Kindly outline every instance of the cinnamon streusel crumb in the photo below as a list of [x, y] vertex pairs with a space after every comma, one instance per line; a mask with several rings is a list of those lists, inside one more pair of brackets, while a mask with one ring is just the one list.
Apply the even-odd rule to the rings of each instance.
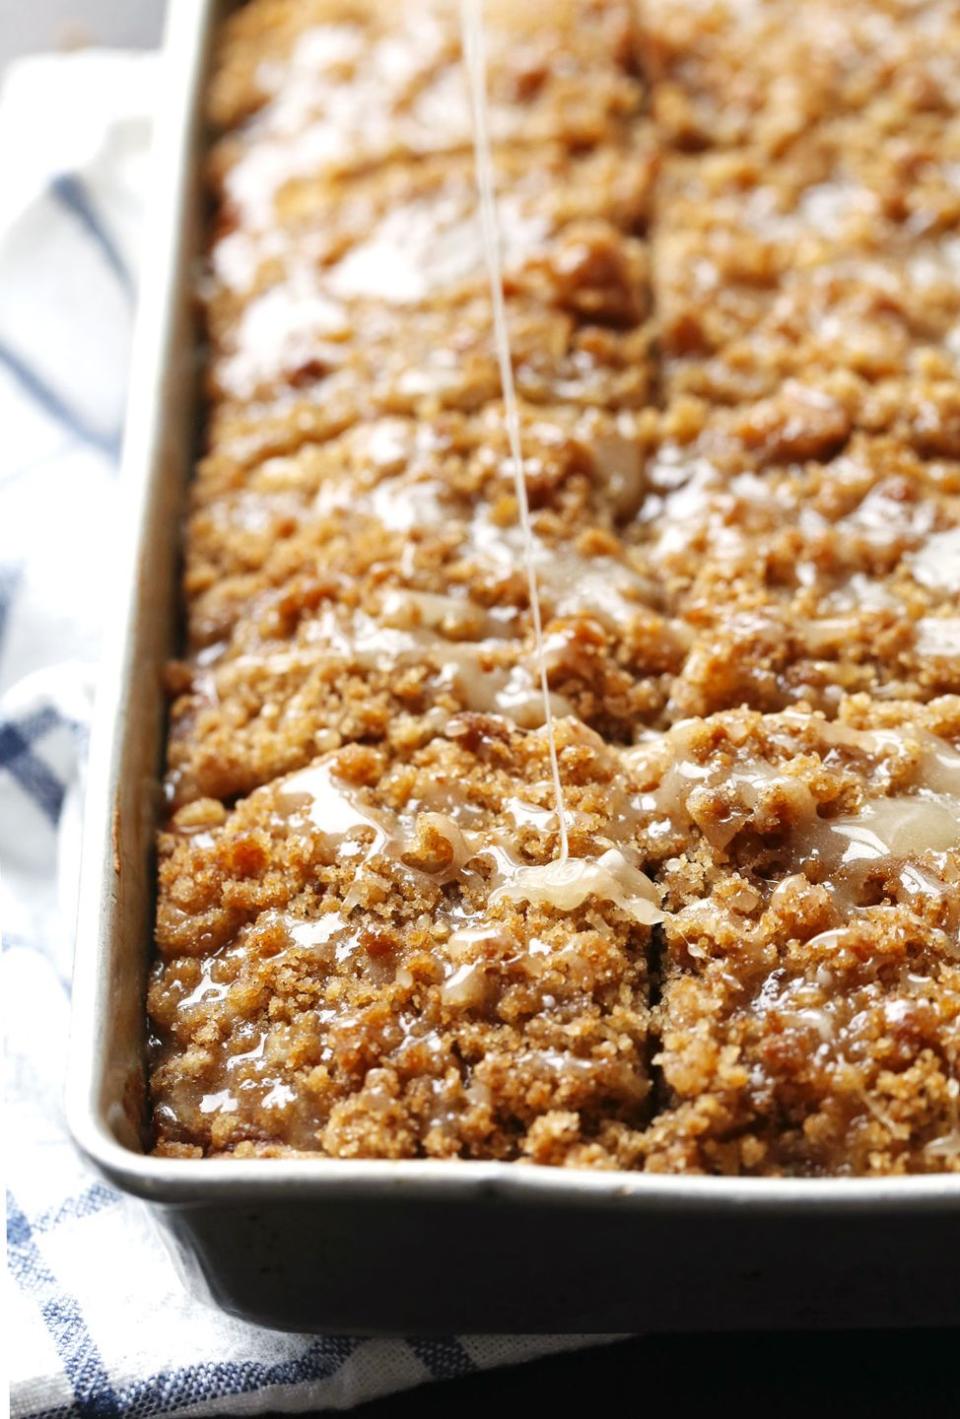
[[570, 854], [561, 862], [533, 625], [477, 217], [468, 107], [453, 0], [248, 0], [224, 26], [209, 97], [213, 217], [202, 289], [210, 347], [206, 444], [189, 497], [184, 557], [185, 645], [167, 674], [171, 711], [150, 1013], [154, 1146], [164, 1156], [502, 1159], [561, 1166], [800, 1177], [960, 1170], [960, 188], [960, 11], [953, 0], [565, 0], [548, 8], [488, 2], [489, 90], [509, 329]]

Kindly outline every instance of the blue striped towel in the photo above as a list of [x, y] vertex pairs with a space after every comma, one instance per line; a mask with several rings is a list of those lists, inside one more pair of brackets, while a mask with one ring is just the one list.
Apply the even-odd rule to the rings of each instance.
[[14, 1416], [234, 1414], [347, 1407], [390, 1391], [587, 1343], [600, 1337], [455, 1337], [433, 1340], [295, 1336], [265, 1331], [208, 1309], [185, 1294], [145, 1211], [89, 1175], [65, 1133], [61, 1101], [69, 1007], [73, 915], [86, 734], [95, 682], [99, 626], [108, 588], [127, 351], [135, 296], [138, 232], [156, 74], [154, 57], [91, 52], [25, 60], [10, 70], [0, 100], [0, 139], [5, 178], [0, 187], [0, 472], [0, 813], [2, 980], [8, 1058], [7, 1227], [12, 1305], [4, 1337]]

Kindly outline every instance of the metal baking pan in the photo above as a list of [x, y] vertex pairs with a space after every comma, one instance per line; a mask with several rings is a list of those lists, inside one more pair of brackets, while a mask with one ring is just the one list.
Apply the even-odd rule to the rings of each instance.
[[191, 1287], [231, 1312], [274, 1327], [358, 1332], [571, 1331], [960, 1322], [956, 1261], [960, 1235], [960, 1176], [808, 1181], [697, 1178], [560, 1170], [518, 1164], [315, 1160], [182, 1161], [152, 1158], [145, 1150], [144, 996], [153, 918], [153, 840], [164, 735], [163, 663], [172, 650], [178, 623], [177, 546], [184, 488], [196, 450], [198, 354], [190, 287], [204, 227], [202, 102], [213, 30], [228, 6], [215, 0], [172, 0], [152, 205], [133, 370], [124, 478], [128, 505], [123, 535], [112, 544], [118, 557], [117, 622], [108, 646], [92, 747], [78, 937], [68, 1116], [79, 1147], [111, 1184], [150, 1203]]

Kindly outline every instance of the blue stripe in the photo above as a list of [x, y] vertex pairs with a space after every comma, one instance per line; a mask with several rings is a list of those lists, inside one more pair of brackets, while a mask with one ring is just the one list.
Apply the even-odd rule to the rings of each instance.
[[121, 1389], [118, 1395], [121, 1415], [135, 1414], [137, 1419], [148, 1419], [184, 1407], [222, 1398], [243, 1395], [273, 1386], [311, 1383], [329, 1379], [344, 1365], [363, 1341], [353, 1337], [324, 1336], [313, 1340], [300, 1356], [272, 1365], [255, 1362], [209, 1362], [159, 1374]]
[[0, 567], [0, 650], [2, 648], [9, 616], [17, 586], [23, 573], [19, 566], [8, 565]]
[[119, 1203], [120, 1195], [102, 1183], [97, 1182], [89, 1186], [82, 1192], [66, 1199], [55, 1208], [51, 1208], [35, 1217], [30, 1225], [34, 1235], [51, 1231], [65, 1220], [88, 1217], [96, 1214], [108, 1207]]
[[61, 724], [65, 725], [70, 728], [74, 727], [73, 723], [64, 719], [57, 711], [50, 706], [45, 706], [19, 719], [16, 723], [15, 727], [20, 736], [30, 745], [34, 744], [36, 740]]
[[[314, 1383], [332, 1378], [364, 1341], [356, 1338], [329, 1336], [314, 1340], [301, 1356], [270, 1366], [254, 1362], [208, 1363], [188, 1367], [172, 1372], [163, 1372], [124, 1388], [116, 1393], [119, 1414], [134, 1419], [150, 1419], [194, 1404], [256, 1392], [269, 1386]], [[29, 1413], [28, 1419], [82, 1419], [92, 1411], [76, 1403], [71, 1405]]]
[[433, 1378], [439, 1380], [454, 1378], [476, 1371], [477, 1366], [459, 1340], [453, 1336], [444, 1338], [411, 1338], [407, 1343], [428, 1370]]
[[118, 458], [120, 447], [120, 433], [105, 434], [87, 424], [37, 372], [6, 344], [0, 342], [0, 364], [10, 373], [20, 386], [49, 417], [68, 430], [80, 440], [114, 460]]
[[38, 1411], [29, 1411], [29, 1419], [79, 1419], [80, 1412], [76, 1404], [72, 1404]]
[[7, 1227], [8, 1261], [10, 1272], [27, 1294], [36, 1293], [40, 1311], [75, 1396], [74, 1404], [61, 1412], [83, 1416], [116, 1416], [119, 1412], [117, 1395], [112, 1386], [100, 1353], [85, 1324], [77, 1300], [64, 1292], [39, 1300], [43, 1289], [58, 1290], [55, 1277], [43, 1261], [26, 1217], [8, 1191], [7, 1196]]
[[78, 221], [91, 237], [100, 250], [108, 264], [127, 293], [133, 295], [134, 281], [120, 251], [97, 211], [86, 187], [78, 175], [69, 172], [55, 178], [50, 185], [51, 192], [59, 201]]
[[114, 1415], [146, 1419], [206, 1401], [251, 1393], [273, 1386], [315, 1383], [333, 1377], [364, 1341], [355, 1337], [327, 1336], [312, 1340], [301, 1354], [272, 1365], [256, 1362], [207, 1362], [159, 1373], [120, 1388], [112, 1387], [105, 1364], [84, 1323], [76, 1299], [63, 1293], [40, 1300], [41, 1291], [58, 1292], [56, 1278], [44, 1262], [34, 1239], [39, 1230], [54, 1225], [67, 1215], [84, 1216], [119, 1198], [100, 1183], [31, 1224], [12, 1196], [7, 1194], [9, 1270], [27, 1294], [33, 1293], [75, 1396], [72, 1404], [32, 1412], [30, 1419], [114, 1419]]
[[59, 820], [65, 792], [64, 786], [44, 762], [36, 755], [31, 752], [31, 740], [23, 735], [12, 723], [0, 724], [0, 769], [5, 769], [34, 801], [53, 824]]

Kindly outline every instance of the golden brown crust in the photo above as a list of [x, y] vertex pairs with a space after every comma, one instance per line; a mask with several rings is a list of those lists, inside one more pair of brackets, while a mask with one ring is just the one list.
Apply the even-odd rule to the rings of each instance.
[[[587, 902], [573, 912], [492, 900], [499, 851], [530, 864], [550, 859], [556, 835], [535, 825], [550, 818], [545, 737], [508, 729], [502, 719], [474, 715], [448, 720], [445, 735], [414, 751], [349, 746], [249, 796], [228, 816], [216, 801], [198, 801], [180, 812], [160, 840], [159, 964], [150, 991], [151, 1018], [163, 1037], [154, 1057], [155, 1118], [161, 1150], [187, 1143], [218, 1151], [282, 1145], [340, 1156], [479, 1156], [577, 1162], [592, 1149], [607, 1166], [634, 1162], [646, 1095], [646, 931], [614, 904]], [[580, 853], [608, 833], [608, 806], [625, 789], [619, 764], [595, 735], [570, 727], [560, 748]], [[543, 1115], [556, 1110], [579, 1113], [584, 1125], [560, 1141], [546, 1133]], [[503, 832], [518, 814], [534, 822]]]
[[220, 134], [209, 164], [216, 211], [204, 291], [210, 337], [208, 445], [191, 492], [185, 555], [186, 646], [168, 674], [172, 708], [151, 1011], [155, 1146], [163, 1155], [505, 1158], [555, 1165], [777, 1176], [889, 1174], [960, 1169], [960, 611], [960, 396], [957, 383], [960, 12], [952, 0], [673, 0], [668, 4], [567, 0], [549, 8], [486, 4], [508, 311], [553, 700], [578, 886], [523, 896], [524, 871], [551, 862], [559, 842], [533, 657], [533, 631], [483, 274], [454, 4], [430, 0], [399, 8], [362, 0], [250, 0], [225, 27], [209, 107]]
[[[681, 726], [634, 759], [652, 816], [667, 857], [656, 876], [667, 889], [661, 998], [654, 1017], [661, 1106], [644, 1134], [643, 1157], [651, 1170], [800, 1176], [934, 1171], [957, 1168], [957, 1051], [960, 987], [956, 942], [960, 916], [960, 856], [954, 843], [960, 754], [947, 748], [960, 732], [960, 699], [880, 705], [863, 696], [844, 702], [836, 722], [793, 710], [779, 717], [736, 711]], [[678, 794], [678, 767], [695, 788]]]
[[[460, 42], [456, 8], [446, 0], [404, 0], [404, 26], [398, 26], [395, 8], [378, 0], [257, 0], [240, 8], [224, 27], [209, 96], [209, 114], [215, 126], [232, 131], [285, 91], [298, 112], [293, 141], [310, 122], [335, 109], [337, 135], [348, 140], [335, 146], [334, 165], [371, 165], [388, 157], [469, 149], [471, 140], [460, 76]], [[514, 144], [559, 139], [583, 145], [600, 142], [638, 112], [644, 93], [637, 77], [638, 36], [632, 0], [553, 0], [548, 21], [537, 7], [518, 6], [511, 0], [487, 0], [485, 15], [491, 100], [502, 131]], [[259, 137], [264, 125], [253, 124], [249, 131]]]

